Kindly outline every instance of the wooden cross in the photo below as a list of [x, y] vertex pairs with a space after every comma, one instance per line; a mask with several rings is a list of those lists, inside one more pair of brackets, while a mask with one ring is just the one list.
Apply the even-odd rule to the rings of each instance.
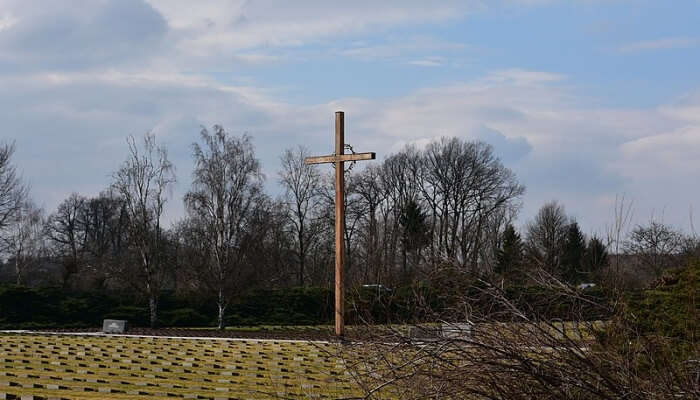
[[344, 154], [345, 147], [344, 136], [344, 112], [338, 110], [335, 114], [335, 154], [325, 156], [309, 157], [305, 158], [305, 164], [335, 163], [335, 332], [338, 337], [344, 336], [343, 258], [344, 254], [344, 244], [343, 237], [345, 218], [344, 211], [344, 194], [345, 190], [344, 173], [344, 162], [348, 161], [371, 160], [376, 158], [375, 152], [362, 153]]

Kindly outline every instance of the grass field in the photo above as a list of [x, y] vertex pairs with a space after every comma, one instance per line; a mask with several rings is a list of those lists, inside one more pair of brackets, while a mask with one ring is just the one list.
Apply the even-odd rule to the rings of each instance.
[[[158, 337], [87, 334], [0, 333], [0, 399], [154, 399], [177, 398], [208, 399], [289, 399], [316, 398], [321, 399], [362, 398], [362, 391], [349, 373], [349, 369], [366, 371], [363, 383], [371, 388], [382, 382], [375, 379], [375, 375], [388, 365], [406, 365], [410, 368], [431, 369], [430, 365], [407, 361], [420, 359], [421, 344], [395, 347], [390, 339], [382, 346], [364, 345], [362, 340], [344, 345], [332, 342], [298, 340]], [[494, 324], [474, 325], [473, 334], [486, 340], [494, 334], [502, 340], [532, 339], [532, 335], [541, 336], [543, 332], [528, 324]], [[542, 328], [555, 338], [565, 336], [583, 345], [593, 339], [592, 331], [602, 329], [604, 322], [597, 321], [585, 324], [559, 323]], [[327, 327], [270, 327], [250, 327], [250, 331], [278, 333], [285, 331], [291, 337], [291, 332], [314, 333], [309, 337], [324, 337]], [[527, 345], [524, 350], [541, 356], [555, 351], [546, 343], [539, 343], [532, 349]], [[401, 398], [402, 385], [376, 393], [382, 398]], [[371, 329], [373, 333], [407, 332], [408, 326], [378, 327]], [[348, 331], [360, 336], [359, 327]], [[355, 364], [347, 369], [344, 359]], [[440, 325], [425, 325], [435, 330]], [[455, 365], [464, 361], [456, 358]]]
[[162, 338], [111, 336], [38, 335], [33, 334], [0, 334], [0, 398], [55, 399], [140, 399], [190, 398], [195, 399], [345, 398], [361, 395], [341, 361], [330, 356], [337, 344], [323, 342]]

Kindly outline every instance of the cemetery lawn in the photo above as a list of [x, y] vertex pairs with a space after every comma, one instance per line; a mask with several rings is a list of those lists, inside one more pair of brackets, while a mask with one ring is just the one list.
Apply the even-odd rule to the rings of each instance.
[[0, 399], [31, 395], [35, 398], [98, 399], [147, 399], [183, 398], [206, 399], [339, 398], [361, 396], [361, 392], [347, 372], [343, 362], [332, 357], [339, 345], [329, 342], [241, 339], [237, 340], [168, 338], [113, 336], [19, 334], [0, 334]]

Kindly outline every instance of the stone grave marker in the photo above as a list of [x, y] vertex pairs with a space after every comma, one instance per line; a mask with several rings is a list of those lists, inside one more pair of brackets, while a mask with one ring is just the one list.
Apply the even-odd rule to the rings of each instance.
[[466, 323], [446, 323], [442, 325], [442, 337], [450, 339], [467, 339], [471, 338], [472, 330], [472, 324]]
[[126, 332], [128, 328], [128, 322], [125, 320], [121, 320], [105, 319], [103, 322], [103, 327], [102, 331], [105, 333], [121, 334]]
[[439, 327], [434, 327], [422, 326], [416, 325], [418, 326], [410, 326], [408, 329], [408, 336], [411, 340], [420, 341], [435, 341], [439, 339], [441, 331]]

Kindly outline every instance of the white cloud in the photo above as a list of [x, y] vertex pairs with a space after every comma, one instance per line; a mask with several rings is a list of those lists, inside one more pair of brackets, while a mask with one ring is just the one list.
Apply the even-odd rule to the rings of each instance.
[[162, 49], [167, 28], [160, 14], [141, 0], [114, 0], [92, 1], [79, 0], [70, 3], [70, 8], [64, 1], [41, 2], [7, 1], [5, 8], [14, 22], [0, 33], [0, 71], [72, 70], [87, 69], [108, 65], [119, 66], [134, 64], [143, 65], [143, 61]]
[[686, 95], [678, 99], [678, 100], [671, 104], [666, 105], [660, 108], [661, 112], [668, 117], [688, 122], [689, 123], [700, 124], [700, 90], [698, 92]]
[[[33, 184], [38, 201], [51, 209], [72, 191], [94, 194], [109, 183], [109, 175], [125, 156], [124, 136], [153, 130], [168, 144], [173, 160], [177, 163], [180, 182], [169, 211], [173, 220], [182, 212], [179, 197], [189, 184], [190, 146], [202, 125], [222, 124], [234, 134], [248, 132], [254, 136], [257, 150], [274, 186], [278, 157], [285, 147], [306, 143], [314, 152], [325, 153], [332, 149], [333, 111], [345, 109], [348, 140], [359, 151], [377, 151], [380, 158], [408, 143], [422, 145], [442, 135], [489, 141], [528, 187], [524, 219], [552, 197], [561, 200], [589, 226], [602, 226], [608, 217], [608, 199], [621, 192], [635, 198], [639, 208], [674, 205], [700, 198], [700, 189], [688, 184], [700, 174], [697, 166], [700, 129], [700, 96], [696, 95], [656, 108], [605, 108], [593, 106], [570, 87], [570, 77], [561, 73], [514, 68], [488, 72], [479, 78], [420, 89], [392, 98], [344, 98], [304, 106], [280, 98], [276, 89], [252, 81], [219, 79], [208, 68], [220, 68], [228, 73], [240, 64], [262, 64], [286, 59], [286, 47], [318, 42], [336, 54], [370, 61], [384, 59], [425, 67], [452, 64], [451, 54], [468, 50], [468, 46], [428, 37], [383, 37], [392, 28], [460, 18], [481, 6], [479, 1], [430, 3], [422, 2], [284, 3], [231, 1], [209, 2], [151, 0], [148, 5], [136, 0], [85, 0], [70, 8], [56, 2], [39, 3], [11, 1], [0, 14], [0, 118], [3, 122], [3, 136], [18, 140], [17, 162]], [[631, 52], [691, 44], [688, 39], [632, 45]], [[338, 37], [359, 36], [362, 40], [351, 45], [335, 44]], [[126, 25], [114, 15], [136, 18]], [[364, 38], [366, 33], [378, 33], [382, 37]]]
[[653, 51], [675, 49], [679, 49], [696, 47], [700, 45], [700, 38], [684, 37], [673, 37], [669, 38], [663, 38], [651, 40], [633, 42], [631, 43], [625, 44], [619, 47], [619, 51], [623, 53], [633, 53], [649, 51]]
[[269, 1], [231, 1], [225, 0], [193, 3], [189, 1], [149, 0], [150, 4], [163, 14], [169, 25], [177, 34], [179, 48], [186, 53], [197, 54], [208, 54], [212, 52], [231, 51], [255, 48], [261, 46], [296, 46], [342, 35], [362, 33], [401, 25], [416, 24], [459, 18], [478, 5], [476, 1], [450, 1], [433, 4], [420, 1], [385, 1], [381, 2], [367, 1], [345, 3], [324, 1], [284, 3]]
[[18, 22], [18, 18], [9, 13], [3, 13], [1, 14], [0, 15], [0, 32], [12, 28]]
[[[380, 159], [407, 143], [423, 144], [442, 135], [489, 141], [528, 188], [523, 219], [533, 214], [543, 202], [557, 197], [591, 229], [605, 225], [609, 213], [602, 200], [623, 192], [634, 198], [640, 209], [667, 206], [667, 193], [677, 193], [670, 205], [700, 199], [700, 189], [689, 187], [687, 179], [699, 173], [694, 160], [700, 159], [700, 122], [683, 118], [679, 109], [697, 106], [690, 100], [656, 109], [612, 109], [590, 108], [553, 74], [521, 70], [488, 74], [481, 79], [419, 90], [405, 96], [385, 99], [343, 98], [327, 103], [302, 106], [279, 100], [273, 91], [247, 86], [223, 85], [205, 76], [178, 74], [107, 72], [29, 75], [21, 79], [3, 77], [0, 83], [10, 96], [0, 94], [0, 117], [18, 142], [18, 162], [34, 185], [36, 195], [50, 208], [72, 191], [89, 193], [107, 185], [111, 171], [121, 162], [125, 150], [124, 137], [154, 129], [170, 148], [171, 156], [177, 165], [180, 182], [171, 205], [170, 218], [174, 219], [182, 213], [179, 197], [188, 185], [190, 162], [189, 145], [195, 140], [200, 127], [220, 123], [235, 134], [247, 132], [253, 135], [258, 153], [268, 172], [271, 190], [274, 186], [278, 158], [284, 148], [303, 143], [319, 154], [331, 150], [333, 111], [346, 110], [346, 138], [359, 151], [377, 151]], [[663, 183], [665, 191], [649, 194], [648, 179]], [[502, 75], [509, 79], [493, 79]]]
[[487, 79], [494, 82], [505, 82], [512, 83], [516, 85], [530, 85], [561, 81], [567, 78], [565, 75], [547, 72], [522, 70], [523, 69], [513, 68], [511, 69], [501, 70], [490, 73]]
[[[443, 53], [448, 54], [461, 52], [467, 49], [466, 44], [451, 42], [428, 36], [415, 36], [408, 38], [393, 38], [382, 43], [369, 45], [366, 43], [359, 43], [338, 52], [340, 55], [366, 61], [373, 61], [385, 59], [397, 59], [403, 57], [413, 57], [427, 53]], [[432, 56], [435, 60], [443, 61], [444, 57], [440, 56]]]
[[662, 180], [679, 178], [695, 180], [700, 173], [700, 115], [700, 92], [673, 103], [659, 107], [658, 111], [660, 115], [675, 122], [673, 129], [661, 129], [654, 133], [626, 142], [621, 146], [622, 154], [621, 162], [624, 173], [632, 178], [658, 179]]
[[626, 171], [629, 175], [634, 176], [638, 174], [642, 168], [645, 172], [644, 176], [666, 177], [670, 169], [679, 172], [690, 173], [696, 176], [700, 169], [700, 125], [698, 126], [688, 126], [675, 130], [645, 137], [624, 143], [622, 147], [622, 153], [628, 162], [634, 162], [632, 169]]
[[437, 67], [442, 66], [444, 65], [444, 61], [442, 57], [429, 57], [424, 59], [418, 60], [413, 60], [408, 62], [409, 66], [410, 65], [425, 67]]
[[[508, 73], [495, 72], [477, 80], [417, 91], [407, 96], [382, 100], [344, 99], [339, 102], [347, 112], [346, 120], [354, 126], [345, 130], [348, 140], [362, 150], [389, 149], [394, 152], [407, 143], [424, 144], [432, 138], [447, 136], [486, 140], [496, 146], [496, 151], [527, 186], [523, 219], [528, 219], [546, 200], [557, 199], [565, 203], [569, 211], [578, 217], [588, 230], [601, 230], [609, 220], [609, 203], [603, 200], [624, 193], [635, 200], [640, 218], [647, 218], [650, 212], [667, 206], [669, 222], [684, 225], [688, 205], [700, 199], [700, 188], [690, 184], [700, 173], [700, 124], [697, 120], [681, 119], [677, 108], [670, 106], [655, 108], [623, 109], [591, 107], [566, 86], [558, 83], [562, 76], [534, 71], [512, 70]], [[694, 109], [697, 105], [684, 104], [684, 110]], [[493, 76], [506, 76], [510, 79], [494, 79]], [[379, 152], [380, 158], [387, 152]]]

